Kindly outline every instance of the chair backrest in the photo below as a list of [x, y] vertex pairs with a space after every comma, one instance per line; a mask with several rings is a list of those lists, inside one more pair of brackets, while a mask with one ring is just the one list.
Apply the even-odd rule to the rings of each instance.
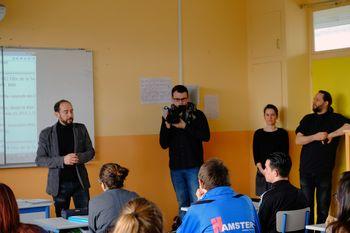
[[279, 232], [286, 232], [303, 230], [308, 223], [309, 221], [310, 209], [308, 206], [307, 208], [295, 210], [287, 211], [278, 211], [276, 214], [276, 230]]

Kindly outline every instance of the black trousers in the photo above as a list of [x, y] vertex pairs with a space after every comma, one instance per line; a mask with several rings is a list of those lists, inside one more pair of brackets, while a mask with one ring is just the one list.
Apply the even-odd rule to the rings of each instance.
[[331, 201], [332, 179], [332, 172], [312, 173], [304, 173], [300, 172], [300, 182], [301, 188], [308, 202], [310, 209], [310, 224], [314, 224], [314, 202], [315, 190], [316, 192], [317, 214], [317, 223], [325, 223], [328, 214]]
[[81, 185], [78, 181], [63, 181], [65, 182], [61, 182], [59, 188], [59, 192], [57, 196], [53, 196], [55, 211], [57, 217], [61, 217], [61, 211], [65, 209], [69, 209], [71, 197], [73, 200], [75, 208], [88, 208], [88, 205], [90, 198], [88, 189], [83, 189]]

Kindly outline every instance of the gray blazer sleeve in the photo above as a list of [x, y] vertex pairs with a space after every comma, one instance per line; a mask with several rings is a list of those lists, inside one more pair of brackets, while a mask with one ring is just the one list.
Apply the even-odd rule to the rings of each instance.
[[53, 152], [51, 151], [50, 142], [49, 144], [50, 139], [50, 135], [52, 131], [53, 130], [46, 129], [41, 132], [39, 137], [39, 141], [38, 145], [37, 154], [35, 161], [38, 166], [42, 166], [52, 168], [63, 168], [64, 166], [64, 158], [60, 156], [54, 156]]

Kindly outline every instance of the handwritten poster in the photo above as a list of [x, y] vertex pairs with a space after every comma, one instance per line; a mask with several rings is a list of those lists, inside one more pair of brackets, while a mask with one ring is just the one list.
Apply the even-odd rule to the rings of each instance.
[[167, 103], [171, 102], [171, 98], [172, 80], [169, 78], [140, 78], [140, 82], [141, 102], [142, 104], [163, 103]]

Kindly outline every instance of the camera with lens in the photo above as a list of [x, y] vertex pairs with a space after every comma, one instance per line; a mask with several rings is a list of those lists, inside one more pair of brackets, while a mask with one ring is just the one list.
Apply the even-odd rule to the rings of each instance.
[[167, 112], [165, 120], [170, 124], [176, 124], [180, 122], [180, 118], [181, 119], [187, 124], [190, 124], [196, 117], [195, 118], [194, 112], [196, 111], [196, 107], [193, 103], [189, 102], [188, 101], [187, 105], [181, 105], [177, 106], [173, 104], [170, 107], [166, 106], [164, 108]]

